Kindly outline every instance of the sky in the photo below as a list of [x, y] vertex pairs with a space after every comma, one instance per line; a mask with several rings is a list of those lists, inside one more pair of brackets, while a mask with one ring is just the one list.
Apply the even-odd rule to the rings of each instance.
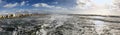
[[[38, 13], [58, 13], [56, 14], [60, 13], [64, 13], [62, 14], [67, 13], [93, 13], [100, 14], [103, 12], [92, 12], [93, 11], [97, 11], [95, 10], [99, 11], [103, 9], [105, 9], [105, 11], [107, 11], [110, 5], [111, 7], [113, 0], [0, 0], [0, 12], [3, 13], [11, 13], [20, 12], [24, 12], [24, 14], [26, 10], [27, 12], [25, 13], [29, 12], [36, 13], [40, 12]], [[90, 11], [91, 11], [91, 12], [87, 12]]]
[[[75, 1], [76, 3], [76, 0], [0, 0], [0, 11], [3, 12], [10, 12], [23, 11], [29, 11], [27, 10], [31, 11], [35, 11], [33, 10], [37, 11], [40, 10], [45, 11], [48, 10], [46, 11], [52, 10], [50, 11], [57, 10], [65, 10], [65, 9], [74, 7], [76, 5]], [[40, 12], [41, 12], [42, 11], [40, 11]], [[51, 13], [52, 13], [52, 12], [51, 11]]]

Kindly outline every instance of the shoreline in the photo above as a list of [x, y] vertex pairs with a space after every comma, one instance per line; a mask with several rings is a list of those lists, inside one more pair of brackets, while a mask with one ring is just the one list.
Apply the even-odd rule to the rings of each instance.
[[75, 16], [94, 16], [107, 17], [111, 17], [120, 18], [120, 16], [112, 15], [102, 15], [90, 14], [10, 14], [6, 15], [0, 15], [0, 19], [7, 18], [17, 18], [30, 16], [38, 16], [51, 15], [62, 15]]

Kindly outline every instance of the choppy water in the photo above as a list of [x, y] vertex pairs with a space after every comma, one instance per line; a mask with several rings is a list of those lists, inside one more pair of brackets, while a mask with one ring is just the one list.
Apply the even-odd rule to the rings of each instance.
[[[0, 35], [9, 35], [7, 34], [12, 35], [120, 35], [120, 18], [115, 17], [111, 17], [95, 16], [81, 16], [65, 15], [45, 15], [41, 16], [31, 16], [22, 18], [6, 19], [1, 19], [0, 22], [0, 27], [1, 25], [0, 31]], [[5, 33], [7, 32], [13, 32], [11, 33]], [[14, 30], [11, 28], [15, 28]], [[11, 29], [13, 30], [8, 30]]]

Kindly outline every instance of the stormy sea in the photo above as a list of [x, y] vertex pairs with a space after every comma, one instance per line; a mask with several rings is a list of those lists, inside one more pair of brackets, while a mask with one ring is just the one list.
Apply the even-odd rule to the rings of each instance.
[[[41, 14], [37, 15], [28, 15], [30, 16], [26, 15], [27, 16], [22, 15], [21, 17], [17, 17], [9, 16], [9, 19], [8, 16], [1, 17], [0, 20], [0, 35], [120, 35], [120, 16], [114, 16], [106, 15], [108, 16], [104, 15], [93, 15], [77, 14], [65, 14], [67, 15], [63, 14], [61, 15], [59, 14]], [[22, 17], [23, 16], [25, 17]]]

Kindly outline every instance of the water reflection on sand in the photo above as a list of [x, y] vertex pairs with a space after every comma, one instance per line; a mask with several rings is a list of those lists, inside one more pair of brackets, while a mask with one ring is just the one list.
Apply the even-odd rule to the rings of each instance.
[[[95, 30], [98, 35], [120, 35], [119, 33], [120, 33], [120, 31], [119, 31], [120, 29], [116, 29], [118, 30], [115, 29], [117, 25], [117, 28], [119, 28], [118, 25], [119, 27], [119, 23], [114, 23], [108, 22], [97, 20], [93, 20], [91, 21], [95, 24], [94, 27], [95, 25]], [[102, 17], [92, 17], [94, 18], [104, 19], [103, 20], [105, 19]]]

